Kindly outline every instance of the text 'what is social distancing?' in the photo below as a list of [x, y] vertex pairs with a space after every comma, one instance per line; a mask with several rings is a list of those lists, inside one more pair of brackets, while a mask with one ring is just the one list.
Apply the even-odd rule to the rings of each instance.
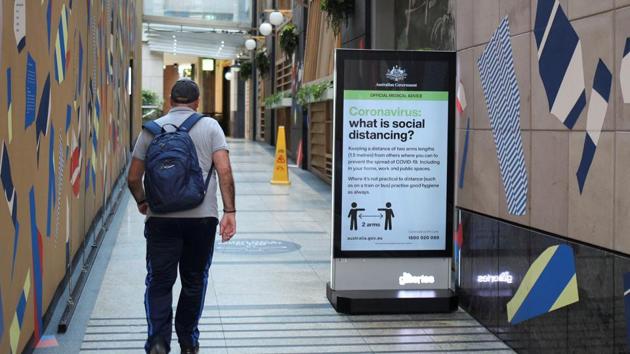
[[[350, 127], [352, 128], [348, 134], [348, 139], [371, 140], [398, 140], [402, 142], [406, 142], [413, 139], [415, 129], [424, 129], [426, 124], [424, 119], [394, 120], [390, 121], [382, 118], [377, 118], [369, 119], [359, 118], [357, 119], [350, 119], [348, 122]], [[383, 129], [390, 129], [387, 131], [380, 131]], [[375, 131], [369, 129], [379, 129]]]

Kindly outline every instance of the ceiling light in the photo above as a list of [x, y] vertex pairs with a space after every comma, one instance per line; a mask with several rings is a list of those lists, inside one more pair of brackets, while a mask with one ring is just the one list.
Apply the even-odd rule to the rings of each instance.
[[249, 50], [253, 50], [255, 49], [257, 44], [255, 40], [250, 38], [245, 41], [245, 47]]
[[280, 25], [284, 21], [284, 17], [282, 13], [279, 11], [272, 11], [269, 17], [269, 22], [270, 20], [271, 24], [276, 26]]
[[273, 29], [271, 24], [267, 22], [263, 22], [260, 26], [259, 29], [260, 33], [264, 36], [267, 36], [271, 33]]

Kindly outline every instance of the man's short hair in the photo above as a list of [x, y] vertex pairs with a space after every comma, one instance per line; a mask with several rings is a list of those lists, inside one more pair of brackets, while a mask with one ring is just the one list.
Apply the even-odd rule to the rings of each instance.
[[200, 95], [200, 91], [198, 86], [196, 82], [188, 78], [182, 78], [175, 82], [171, 90], [171, 98], [175, 103], [184, 104], [188, 104], [193, 102], [197, 100]]

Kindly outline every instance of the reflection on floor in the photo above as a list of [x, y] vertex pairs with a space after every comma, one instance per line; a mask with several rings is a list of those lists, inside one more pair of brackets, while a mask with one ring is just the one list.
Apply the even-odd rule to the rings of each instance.
[[[236, 183], [238, 232], [233, 244], [217, 245], [200, 330], [201, 353], [313, 353], [334, 352], [401, 353], [474, 351], [512, 353], [510, 349], [464, 312], [434, 315], [359, 316], [338, 315], [328, 303], [324, 292], [330, 269], [330, 187], [307, 172], [291, 168], [291, 186], [273, 186], [269, 184], [273, 161], [271, 151], [267, 146], [233, 139], [230, 144]], [[81, 352], [141, 353], [146, 331], [143, 302], [145, 268], [144, 257], [143, 219], [135, 210], [135, 205], [130, 201], [81, 345]], [[179, 352], [176, 337], [172, 344], [174, 354]]]

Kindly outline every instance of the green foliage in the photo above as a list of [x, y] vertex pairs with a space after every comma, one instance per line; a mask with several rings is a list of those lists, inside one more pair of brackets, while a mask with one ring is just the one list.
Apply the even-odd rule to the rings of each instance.
[[142, 99], [142, 105], [147, 106], [159, 106], [161, 103], [160, 97], [158, 96], [156, 92], [149, 90], [144, 89], [141, 91]]
[[279, 43], [287, 58], [290, 59], [298, 45], [299, 39], [299, 33], [297, 27], [293, 23], [289, 23], [283, 27], [280, 33]]
[[341, 28], [341, 23], [347, 24], [348, 19], [350, 15], [354, 10], [354, 0], [320, 0], [320, 9], [326, 13], [328, 23], [335, 35], [339, 35]]
[[265, 106], [266, 108], [270, 108], [280, 103], [282, 96], [280, 93], [276, 93], [265, 98], [264, 100]]
[[240, 66], [239, 78], [244, 81], [246, 81], [250, 79], [252, 74], [252, 63], [249, 61], [244, 61]]
[[315, 102], [319, 100], [324, 93], [328, 88], [332, 87], [332, 81], [323, 82], [309, 85], [302, 86], [298, 91], [296, 95], [296, 99], [299, 105], [304, 106], [309, 103]]
[[141, 91], [142, 99], [142, 118], [143, 122], [159, 118], [163, 114], [162, 109], [163, 104], [161, 98], [158, 94], [150, 90], [145, 89]]
[[290, 92], [285, 91], [283, 92], [279, 92], [269, 96], [265, 98], [264, 102], [266, 108], [272, 108], [277, 105], [281, 102], [283, 98], [291, 98], [291, 96]]
[[261, 77], [264, 78], [269, 74], [269, 71], [271, 67], [271, 64], [270, 59], [265, 50], [262, 50], [257, 52], [255, 59], [256, 67]]

